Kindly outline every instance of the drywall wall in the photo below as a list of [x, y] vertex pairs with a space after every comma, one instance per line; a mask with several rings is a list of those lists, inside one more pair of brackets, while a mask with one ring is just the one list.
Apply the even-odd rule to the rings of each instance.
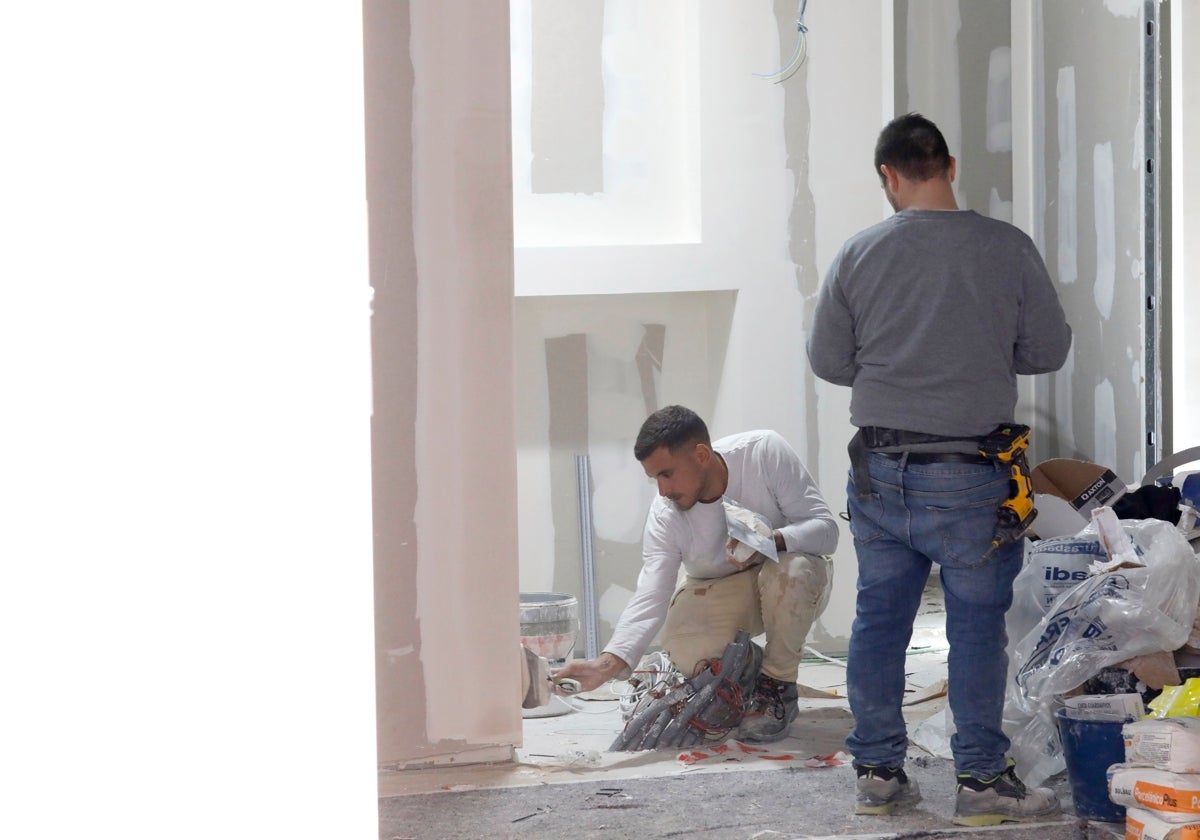
[[[1142, 183], [1142, 3], [1094, 1], [1037, 5], [1017, 34], [1034, 91], [1023, 91], [1017, 108], [1029, 109], [1033, 172], [1020, 173], [1033, 187], [1032, 211], [1020, 220], [1041, 247], [1076, 335], [1070, 358], [1060, 373], [1022, 380], [1022, 417], [1034, 427], [1033, 458], [1072, 457], [1104, 462], [1133, 484], [1144, 474], [1144, 242]], [[1013, 221], [1012, 48], [1007, 5], [946, 1], [896, 4], [906, 21], [906, 38], [897, 30], [897, 108], [922, 111], [941, 125], [960, 164], [956, 192], [961, 206]]]
[[[521, 591], [557, 591], [583, 598], [577, 456], [588, 456], [592, 482], [590, 496], [599, 632], [605, 642], [636, 582], [641, 563], [641, 529], [654, 489], [632, 454], [635, 435], [646, 415], [662, 404], [663, 393], [710, 416], [737, 298], [733, 291], [621, 295], [535, 296], [516, 299], [515, 363], [518, 374], [517, 429], [520, 484], [520, 558], [543, 558], [543, 563], [521, 563]], [[583, 633], [576, 644], [576, 654], [584, 654]]]
[[[507, 9], [485, 2], [455, 4], [367, 2], [364, 7], [371, 282], [375, 293], [372, 326], [377, 721], [378, 761], [384, 766], [508, 759], [520, 740], [519, 675], [513, 667], [518, 644], [516, 548], [515, 449], [512, 420], [512, 266], [510, 104], [508, 77]], [[491, 687], [486, 692], [463, 690], [464, 682]]]
[[1013, 218], [1011, 55], [1010, 10], [1002, 3], [961, 3], [957, 0], [896, 2], [896, 47], [895, 58], [896, 112], [921, 112], [939, 125], [958, 164], [954, 191], [960, 207], [1011, 222]]
[[[600, 644], [606, 641], [638, 578], [642, 524], [653, 490], [631, 453], [636, 431], [648, 412], [675, 401], [704, 415], [715, 437], [749, 428], [775, 428], [789, 439], [821, 483], [835, 509], [844, 509], [845, 445], [850, 436], [845, 395], [814, 381], [804, 355], [805, 327], [824, 264], [848, 235], [880, 218], [884, 206], [870, 168], [871, 147], [892, 103], [884, 104], [881, 4], [875, 1], [810, 4], [808, 61], [794, 76], [778, 84], [766, 77], [785, 63], [797, 44], [797, 2], [722, 4], [607, 2], [598, 18], [593, 5], [513, 2], [514, 196], [516, 240], [517, 348], [521, 589], [579, 594], [580, 557], [576, 454], [591, 457]], [[578, 74], [585, 89], [598, 55], [604, 83], [603, 191], [544, 192], [536, 175], [549, 151], [542, 96], [552, 97], [564, 82], [557, 73]], [[839, 552], [834, 597], [813, 638], [832, 653], [844, 649], [853, 612], [854, 555], [847, 536]], [[546, 31], [571, 31], [569, 43], [538, 36]], [[579, 104], [586, 124], [595, 105], [591, 95]], [[559, 116], [569, 123], [574, 113], [565, 106]], [[656, 359], [651, 330], [662, 344]]]
[[[788, 182], [791, 189], [789, 236], [791, 284], [805, 301], [799, 326], [807, 325], [823, 275], [846, 238], [890, 214], [873, 167], [873, 149], [880, 129], [893, 115], [894, 10], [891, 1], [858, 2], [809, 4], [805, 19], [811, 26], [809, 63], [803, 69], [808, 113], [794, 91], [788, 95], [790, 126], [786, 133], [789, 156]], [[845, 510], [849, 459], [845, 448], [853, 432], [849, 422], [849, 390], [814, 378], [802, 354], [796, 378], [804, 384], [781, 409], [802, 419], [802, 427], [792, 433], [834, 512]], [[834, 563], [835, 571], [830, 603], [810, 637], [817, 649], [832, 654], [846, 651], [854, 612], [857, 565], [849, 529], [843, 525]], [[782, 53], [789, 42], [790, 3], [774, 4]], [[760, 335], [759, 353], [765, 352], [775, 336]], [[804, 184], [811, 195], [811, 207], [806, 206]], [[802, 349], [806, 333], [795, 335]], [[762, 386], [770, 392], [774, 387], [768, 382]]]
[[1142, 3], [1137, 0], [1063, 0], [1041, 5], [1035, 28], [1040, 35], [1034, 46], [1040, 71], [1043, 136], [1040, 179], [1045, 188], [1037, 203], [1037, 224], [1044, 233], [1044, 253], [1074, 331], [1074, 344], [1063, 370], [1049, 376], [1040, 404], [1049, 432], [1045, 456], [1082, 458], [1110, 466], [1127, 482], [1136, 483], [1145, 472], [1144, 371], [1145, 268], [1143, 174], [1146, 162], [1143, 140]]
[[[1041, 148], [1042, 123], [1032, 124], [1029, 76], [1033, 73], [1029, 42], [1030, 23], [1017, 14], [1017, 31], [1011, 24], [1014, 12], [1004, 3], [963, 3], [958, 0], [937, 0], [933, 2], [897, 2], [895, 96], [897, 112], [919, 111], [934, 120], [942, 129], [958, 165], [954, 189], [960, 207], [1013, 223], [1035, 237], [1030, 164], [1034, 147]], [[1047, 451], [1052, 432], [1035, 402], [1039, 377], [1018, 377], [1019, 397], [1016, 418], [1034, 427], [1030, 456], [1035, 463]], [[1043, 393], [1049, 383], [1041, 382]]]

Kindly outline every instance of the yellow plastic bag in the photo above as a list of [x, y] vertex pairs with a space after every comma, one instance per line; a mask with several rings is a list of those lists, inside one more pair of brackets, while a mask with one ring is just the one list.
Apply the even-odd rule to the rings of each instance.
[[1184, 717], [1200, 715], [1200, 678], [1189, 678], [1180, 686], [1166, 686], [1159, 695], [1148, 704], [1150, 711], [1145, 717], [1155, 719], [1171, 717]]

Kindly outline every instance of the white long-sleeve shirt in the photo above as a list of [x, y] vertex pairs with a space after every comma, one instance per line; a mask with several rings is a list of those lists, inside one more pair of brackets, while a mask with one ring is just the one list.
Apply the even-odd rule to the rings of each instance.
[[826, 555], [835, 551], [839, 534], [837, 523], [818, 487], [792, 447], [777, 433], [766, 429], [732, 435], [713, 442], [713, 448], [725, 461], [730, 475], [723, 499], [707, 504], [698, 502], [685, 512], [660, 495], [650, 505], [643, 537], [643, 563], [635, 593], [623, 612], [610, 642], [604, 647], [634, 668], [665, 622], [669, 603], [677, 584], [680, 567], [691, 577], [704, 579], [725, 577], [738, 571], [727, 561], [726, 548], [729, 537], [723, 501], [731, 501], [762, 516], [783, 538], [787, 551]]

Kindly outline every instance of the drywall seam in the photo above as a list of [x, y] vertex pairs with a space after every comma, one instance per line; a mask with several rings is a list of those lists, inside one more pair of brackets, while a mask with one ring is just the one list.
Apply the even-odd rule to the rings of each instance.
[[1012, 104], [1012, 50], [1010, 45], [993, 48], [989, 56], [987, 95], [986, 104], [986, 149], [990, 152], [1004, 152], [1011, 153], [1013, 145]]
[[1116, 234], [1115, 211], [1115, 191], [1112, 144], [1107, 142], [1094, 145], [1093, 152], [1093, 204], [1096, 244], [1096, 275], [1093, 291], [1095, 303], [1101, 318], [1107, 321], [1112, 313], [1116, 274], [1115, 238]]
[[1074, 283], [1077, 278], [1078, 267], [1077, 186], [1078, 181], [1075, 74], [1074, 67], [1062, 67], [1058, 72], [1056, 92], [1058, 108], [1058, 235], [1058, 251], [1057, 255], [1058, 281], [1064, 284]]

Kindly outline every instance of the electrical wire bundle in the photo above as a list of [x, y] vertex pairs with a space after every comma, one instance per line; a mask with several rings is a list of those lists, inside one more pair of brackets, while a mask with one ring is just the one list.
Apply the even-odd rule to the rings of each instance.
[[628, 721], [646, 695], [653, 691], [664, 693], [667, 689], [683, 682], [685, 677], [678, 671], [665, 653], [660, 650], [644, 656], [628, 681], [622, 684], [619, 705], [623, 720]]
[[750, 673], [758, 672], [759, 659], [751, 653], [757, 650], [746, 631], [740, 629], [719, 660], [707, 660], [695, 675], [676, 684], [674, 678], [662, 679], [641, 696], [623, 730], [610, 747], [610, 751], [634, 751], [665, 747], [678, 748], [723, 738], [740, 722], [743, 712], [740, 682]]
[[803, 21], [807, 0], [801, 0], [797, 26], [798, 35], [796, 45], [791, 56], [782, 67], [771, 73], [753, 73], [757, 77], [770, 80], [775, 83], [781, 83], [796, 73], [803, 64], [807, 56], [807, 35], [808, 29]]

